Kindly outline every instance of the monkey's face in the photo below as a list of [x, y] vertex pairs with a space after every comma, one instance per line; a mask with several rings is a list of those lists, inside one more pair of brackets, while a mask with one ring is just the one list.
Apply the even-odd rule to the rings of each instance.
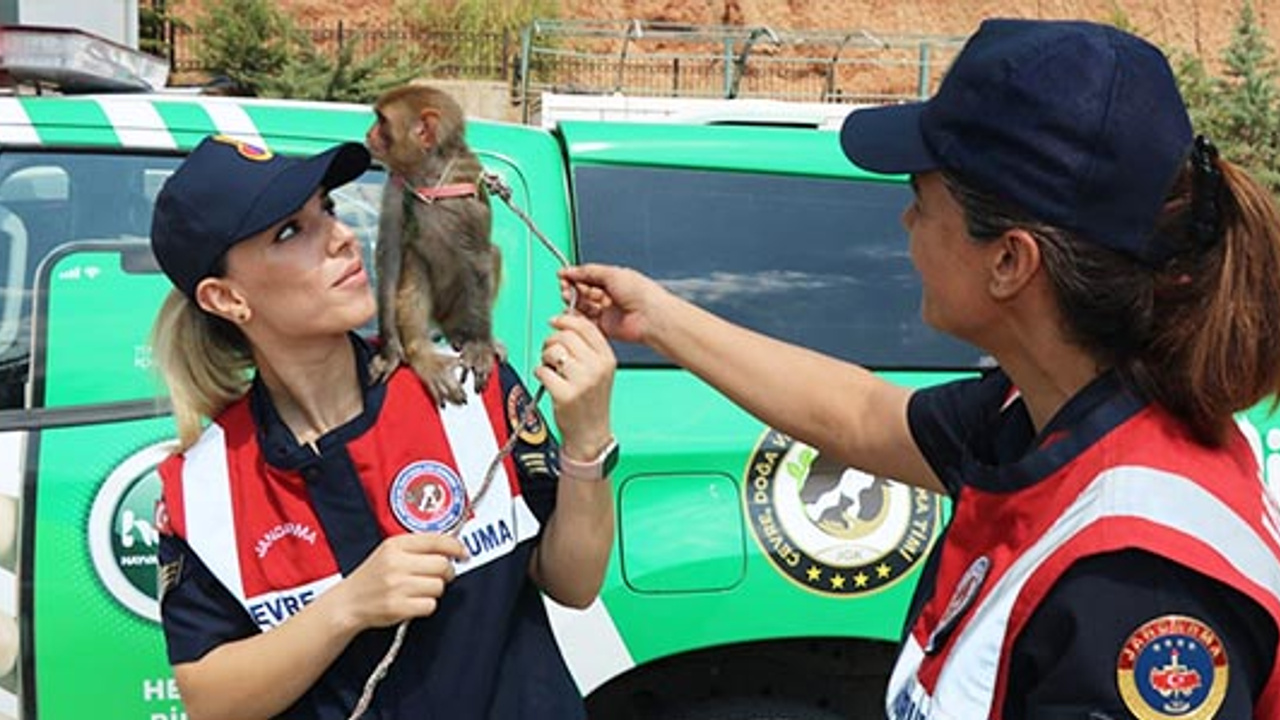
[[366, 145], [373, 157], [382, 163], [394, 173], [402, 175], [411, 175], [421, 164], [428, 149], [418, 139], [419, 133], [415, 131], [415, 123], [421, 122], [408, 108], [401, 105], [392, 104], [388, 106], [376, 108], [376, 120], [366, 133]]
[[367, 148], [375, 159], [385, 163], [391, 143], [391, 132], [390, 121], [382, 109], [377, 109], [375, 120], [366, 133], [365, 142]]

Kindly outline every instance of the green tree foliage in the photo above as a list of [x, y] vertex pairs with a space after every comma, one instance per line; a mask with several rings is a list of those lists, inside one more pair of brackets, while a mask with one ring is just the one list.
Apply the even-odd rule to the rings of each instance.
[[354, 58], [354, 45], [348, 43], [339, 48], [334, 58], [320, 52], [310, 40], [299, 36], [295, 53], [291, 56], [280, 74], [260, 79], [260, 92], [262, 96], [313, 100], [370, 103], [391, 86], [405, 82], [416, 76], [421, 68], [417, 66], [408, 67], [388, 66], [388, 58], [397, 54], [395, 46], [386, 44], [377, 52], [361, 60]]
[[357, 60], [353, 43], [338, 44], [330, 51], [319, 47], [309, 35], [301, 30], [270, 0], [212, 0], [195, 26], [200, 39], [197, 56], [208, 73], [226, 78], [235, 86], [233, 92], [260, 96], [329, 101], [370, 102], [388, 87], [406, 81], [422, 72], [422, 65], [397, 42], [385, 41], [378, 51]]
[[546, 18], [555, 16], [558, 8], [558, 0], [435, 0], [429, 3], [418, 0], [395, 0], [395, 15], [411, 23], [427, 27], [444, 28], [463, 33], [489, 33], [518, 32], [536, 18]]
[[188, 29], [187, 25], [173, 15], [172, 10], [175, 0], [150, 0], [150, 2], [140, 3], [138, 7], [138, 21], [139, 49], [162, 58], [168, 58], [171, 49], [168, 32], [169, 27], [177, 29]]
[[216, 0], [205, 5], [205, 11], [194, 24], [200, 39], [197, 56], [203, 67], [213, 74], [226, 77], [247, 94], [260, 94], [268, 78], [281, 76], [290, 62], [293, 44], [297, 42], [297, 33], [291, 21], [268, 0]]
[[1244, 167], [1274, 193], [1280, 193], [1280, 125], [1274, 56], [1264, 30], [1259, 24], [1250, 0], [1242, 2], [1232, 38], [1222, 57], [1223, 75], [1213, 78], [1198, 59], [1185, 56], [1177, 58], [1175, 68], [1197, 132], [1207, 135], [1215, 142], [1224, 157]]
[[[420, 0], [396, 0], [394, 7], [396, 16], [401, 18], [409, 25], [475, 39], [488, 35], [508, 35], [515, 37], [536, 19], [554, 17], [558, 11], [558, 0], [433, 0], [427, 3]], [[430, 61], [442, 67], [451, 68], [454, 73], [464, 76], [488, 73], [494, 62], [493, 47], [475, 41], [434, 45], [429, 49]]]

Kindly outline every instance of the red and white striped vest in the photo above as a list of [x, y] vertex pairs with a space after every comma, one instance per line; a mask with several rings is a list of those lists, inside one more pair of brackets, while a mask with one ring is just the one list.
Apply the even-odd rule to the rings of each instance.
[[[963, 487], [939, 560], [934, 594], [920, 612], [893, 671], [885, 702], [891, 720], [975, 720], [1000, 717], [1009, 673], [1008, 658], [1021, 629], [1060, 576], [1079, 558], [1130, 548], [1151, 552], [1225, 583], [1254, 600], [1280, 624], [1280, 516], [1261, 479], [1252, 452], [1244, 438], [1234, 431], [1224, 451], [1213, 451], [1190, 442], [1167, 414], [1150, 406], [1125, 422], [1049, 477], [1020, 491], [993, 494], [970, 486]], [[1256, 707], [1255, 719], [1280, 718], [1280, 666], [1277, 662]], [[939, 628], [949, 637], [932, 655], [926, 649]]]
[[[265, 462], [247, 396], [226, 409], [185, 454], [168, 458], [159, 468], [163, 486], [164, 523], [188, 544], [263, 630], [277, 626], [342, 578], [318, 517], [308, 500], [307, 482], [300, 472], [272, 467]], [[423, 483], [448, 496], [448, 483], [461, 481], [474, 499], [489, 465], [507, 436], [506, 413], [497, 372], [479, 397], [467, 386], [468, 403], [438, 408], [412, 373], [402, 368], [392, 375], [378, 419], [368, 430], [345, 445], [379, 527], [385, 536], [407, 532], [423, 508]], [[541, 527], [522, 496], [514, 465], [509, 457], [498, 468], [491, 485], [458, 534], [472, 554], [468, 561], [455, 563], [459, 576], [510, 554], [519, 543], [537, 536]]]

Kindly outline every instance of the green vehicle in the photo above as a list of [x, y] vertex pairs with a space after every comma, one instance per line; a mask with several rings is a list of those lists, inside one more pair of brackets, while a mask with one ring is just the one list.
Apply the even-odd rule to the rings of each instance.
[[[156, 601], [154, 505], [160, 493], [154, 466], [166, 455], [174, 430], [151, 359], [147, 334], [168, 284], [155, 265], [147, 244], [152, 202], [161, 184], [199, 139], [218, 132], [287, 154], [313, 153], [341, 141], [361, 141], [374, 116], [365, 106], [117, 92], [104, 95], [0, 96], [0, 719], [57, 720], [92, 718], [175, 720], [186, 717], [165, 654]], [[613, 477], [619, 531], [600, 600], [582, 612], [548, 604], [557, 637], [594, 719], [675, 718], [809, 720], [883, 717], [883, 688], [922, 561], [947, 521], [947, 505], [937, 496], [837, 465], [743, 412], [696, 378], [642, 348], [620, 344], [613, 425], [625, 451]], [[898, 216], [911, 195], [903, 178], [864, 174], [844, 161], [835, 132], [801, 127], [567, 122], [552, 130], [475, 120], [467, 138], [485, 164], [512, 188], [512, 201], [569, 259], [636, 266], [714, 312], [758, 330], [864, 364], [899, 382], [920, 386], [972, 373], [986, 361], [977, 350], [925, 328], [918, 318], [919, 290]], [[549, 318], [561, 311], [555, 259], [515, 211], [494, 199], [494, 237], [506, 262], [494, 322], [513, 364], [530, 378]], [[377, 167], [336, 194], [338, 214], [372, 247], [385, 172]], [[1262, 409], [1240, 418], [1269, 477], [1280, 478], [1280, 429]]]

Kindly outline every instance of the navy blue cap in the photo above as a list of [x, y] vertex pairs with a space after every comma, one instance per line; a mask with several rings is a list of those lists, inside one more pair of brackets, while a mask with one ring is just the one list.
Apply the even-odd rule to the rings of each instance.
[[934, 97], [925, 102], [857, 110], [846, 118], [840, 137], [845, 154], [857, 165], [876, 172], [907, 173], [948, 170], [979, 189], [1016, 204], [1039, 221], [1074, 232], [1083, 239], [1120, 251], [1156, 267], [1178, 250], [1174, 239], [1152, 236], [1164, 200], [1191, 148], [1194, 137], [1187, 111], [1166, 57], [1150, 43], [1113, 27], [1086, 22], [995, 19], [983, 22], [956, 58]]
[[203, 140], [163, 185], [157, 197], [152, 217], [151, 248], [160, 266], [176, 288], [191, 298], [199, 282], [210, 275], [220, 257], [232, 246], [295, 214], [319, 188], [335, 188], [360, 176], [370, 165], [369, 152], [359, 143], [344, 143], [307, 159], [292, 158], [225, 136], [212, 136]]

